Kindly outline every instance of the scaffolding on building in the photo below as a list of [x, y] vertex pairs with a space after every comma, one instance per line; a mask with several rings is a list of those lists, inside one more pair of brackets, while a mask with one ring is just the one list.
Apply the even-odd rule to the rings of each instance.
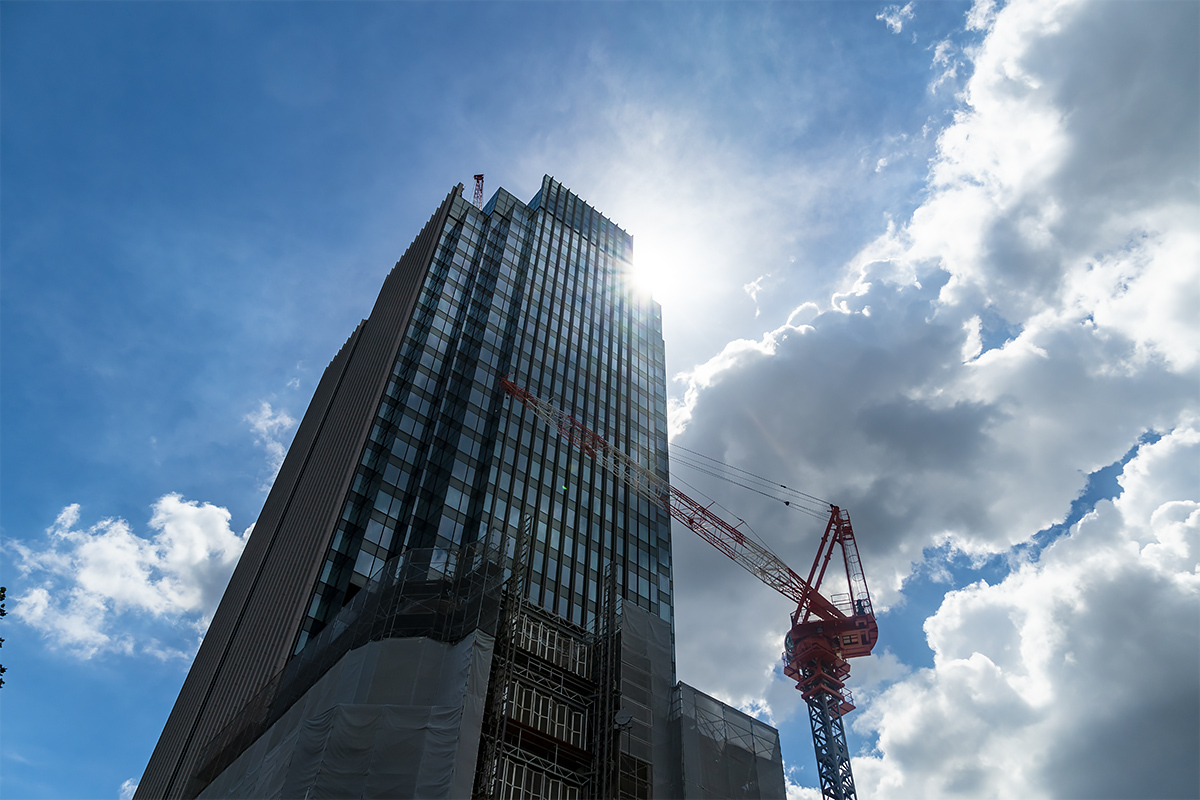
[[615, 575], [610, 565], [604, 572], [604, 590], [593, 630], [589, 631], [529, 602], [526, 596], [528, 561], [532, 531], [532, 518], [526, 517], [517, 545], [497, 633], [476, 781], [475, 797], [496, 800], [574, 800], [612, 797], [620, 779], [617, 734], [614, 718], [620, 703], [620, 629]]
[[619, 750], [619, 742], [613, 742], [618, 733], [615, 720], [620, 704], [619, 668], [620, 664], [619, 628], [620, 616], [618, 612], [619, 596], [617, 592], [615, 569], [611, 563], [604, 568], [600, 608], [596, 616], [593, 664], [595, 689], [593, 736], [594, 757], [592, 779], [596, 797], [609, 798], [613, 796], [613, 787], [619, 783], [616, 754]]

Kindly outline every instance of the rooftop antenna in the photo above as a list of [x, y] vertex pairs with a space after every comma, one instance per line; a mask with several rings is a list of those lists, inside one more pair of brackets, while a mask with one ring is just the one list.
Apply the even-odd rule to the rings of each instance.
[[474, 174], [475, 186], [473, 203], [478, 209], [483, 209], [483, 190], [484, 174]]

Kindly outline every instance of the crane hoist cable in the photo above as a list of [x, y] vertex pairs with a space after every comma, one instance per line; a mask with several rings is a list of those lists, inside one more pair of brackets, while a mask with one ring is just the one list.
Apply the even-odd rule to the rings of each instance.
[[758, 544], [778, 559], [778, 556], [752, 527], [749, 522], [735, 514], [729, 509], [718, 501], [708, 496], [693, 485], [680, 478], [676, 478], [677, 482], [683, 484], [693, 495], [709, 501], [710, 505], [714, 505], [721, 509], [729, 516], [738, 521], [738, 528], [746, 530]]
[[[802, 495], [804, 499], [784, 499], [775, 487], [788, 488], [780, 484], [764, 482], [771, 487], [771, 491], [739, 481], [731, 477], [712, 470], [705, 464], [684, 456], [675, 455], [672, 460], [673, 463], [715, 478], [784, 504], [786, 508], [804, 513], [818, 519], [825, 519], [828, 515], [829, 504], [819, 500], [809, 499], [813, 496], [792, 490], [793, 495]], [[712, 461], [735, 470], [739, 469], [707, 457]], [[813, 503], [822, 503], [817, 507], [813, 507]]]
[[802, 505], [797, 501], [788, 500], [755, 487], [737, 481], [689, 462], [676, 459], [675, 463], [738, 487], [742, 488], [783, 504], [787, 509], [801, 512], [820, 520], [824, 520], [828, 515], [828, 507], [817, 509]]
[[741, 473], [745, 476], [752, 478], [773, 489], [781, 489], [790, 494], [815, 503], [823, 510], [827, 510], [832, 503], [826, 500], [777, 482], [740, 467], [722, 461], [713, 457], [685, 447], [675, 442], [668, 442], [669, 446], [676, 451], [682, 451], [692, 457], [710, 462], [712, 466], [724, 468]]

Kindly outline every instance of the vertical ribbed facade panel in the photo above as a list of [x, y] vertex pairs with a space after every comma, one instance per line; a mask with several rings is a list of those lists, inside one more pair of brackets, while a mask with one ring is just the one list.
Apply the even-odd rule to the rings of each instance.
[[263, 523], [281, 518], [283, 506], [291, 495], [348, 361], [361, 333], [361, 323], [324, 372], [309, 408], [299, 427], [256, 526], [232, 576], [142, 779], [139, 784], [138, 797], [172, 797], [171, 784], [177, 777], [218, 670], [237, 627], [239, 618], [273, 543], [273, 537]]
[[369, 429], [371, 412], [422, 283], [440, 230], [452, 201], [461, 194], [461, 185], [453, 190], [388, 276], [371, 316], [360, 325], [325, 371], [226, 592], [223, 597], [137, 790], [137, 798], [182, 797], [205, 746], [286, 662], [297, 627], [329, 537], [330, 527], [354, 470], [356, 456]]

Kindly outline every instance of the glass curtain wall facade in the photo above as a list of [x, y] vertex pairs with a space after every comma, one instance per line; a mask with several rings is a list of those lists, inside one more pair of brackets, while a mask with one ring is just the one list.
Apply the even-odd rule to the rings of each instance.
[[502, 392], [498, 379], [508, 376], [537, 395], [559, 405], [665, 479], [668, 473], [664, 355], [660, 307], [631, 281], [632, 237], [547, 175], [538, 194], [527, 205], [501, 189], [481, 211], [458, 195], [451, 207], [342, 508], [293, 650], [297, 654], [394, 554], [430, 547], [435, 557], [517, 528], [527, 514], [535, 521], [527, 584], [531, 601], [576, 624], [592, 628], [606, 565], [613, 563], [622, 598], [672, 623], [669, 516], [635, 495]]

